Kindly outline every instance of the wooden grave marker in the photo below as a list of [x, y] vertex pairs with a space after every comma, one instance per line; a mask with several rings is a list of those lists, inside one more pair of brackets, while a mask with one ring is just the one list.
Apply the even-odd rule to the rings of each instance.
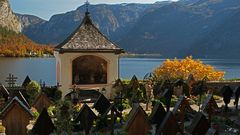
[[22, 87], [26, 88], [27, 86], [31, 81], [30, 77], [27, 75], [25, 79], [22, 84]]
[[133, 89], [135, 89], [139, 87], [139, 82], [135, 74], [131, 79], [130, 83], [130, 87]]
[[[181, 95], [183, 96], [180, 96], [176, 104], [175, 105], [175, 106], [172, 112], [173, 114], [176, 118], [179, 123], [180, 121], [180, 128], [183, 133], [184, 131], [184, 120], [186, 113], [185, 114], [186, 109], [191, 112], [193, 111], [193, 110], [190, 105], [186, 98], [184, 97], [186, 96]], [[180, 111], [177, 117], [177, 114], [178, 110]]]
[[36, 122], [32, 129], [32, 131], [34, 134], [41, 135], [49, 135], [54, 132], [55, 128], [55, 127], [49, 115], [48, 114], [46, 107], [45, 109], [44, 107]]
[[165, 109], [161, 103], [162, 102], [159, 102], [155, 104], [153, 108], [152, 112], [150, 116], [151, 122], [152, 124], [156, 124], [156, 129], [160, 126], [163, 121], [164, 117], [165, 117], [166, 113]]
[[90, 108], [87, 104], [84, 104], [77, 116], [75, 120], [73, 121], [77, 124], [76, 125], [75, 127], [80, 130], [83, 131], [85, 131], [85, 134], [88, 135], [89, 135], [89, 131], [90, 131], [93, 125], [94, 120], [98, 119], [97, 118], [97, 116], [95, 114]]
[[234, 104], [236, 109], [238, 109], [238, 105], [240, 94], [240, 86], [238, 87], [237, 88], [234, 92], [235, 96], [235, 99]]
[[206, 120], [206, 116], [201, 112], [198, 112], [195, 116], [189, 128], [187, 129], [189, 129], [189, 133], [193, 135], [205, 135], [210, 127], [210, 125], [207, 119]]
[[25, 135], [27, 134], [27, 130], [26, 126], [30, 123], [29, 122], [33, 117], [33, 115], [30, 109], [26, 106], [25, 105], [22, 101], [17, 98], [19, 97], [15, 97], [11, 99], [11, 100], [5, 107], [2, 111], [1, 114], [2, 125], [6, 128], [6, 134], [9, 135]]
[[208, 119], [211, 124], [212, 115], [215, 111], [219, 109], [219, 108], [215, 100], [214, 99], [212, 94], [208, 94], [208, 95], [201, 107], [201, 111], [209, 113], [208, 114]]
[[38, 112], [42, 112], [43, 108], [47, 108], [46, 109], [52, 104], [54, 103], [48, 98], [46, 94], [42, 92], [43, 93], [40, 93], [36, 99], [34, 101], [32, 105], [32, 107], [36, 108], [38, 111]]
[[221, 90], [223, 98], [225, 105], [225, 109], [224, 110], [225, 112], [228, 111], [228, 105], [230, 102], [231, 98], [233, 94], [233, 91], [230, 86], [226, 85], [224, 86], [223, 87]]
[[165, 98], [166, 103], [166, 107], [167, 113], [170, 109], [171, 101], [173, 93], [173, 90], [169, 89], [165, 89], [162, 96]]
[[126, 126], [126, 130], [128, 134], [129, 135], [147, 135], [149, 131], [150, 127], [150, 124], [148, 120], [147, 115], [140, 105], [137, 105], [133, 107], [129, 114], [128, 121], [127, 119]]
[[99, 114], [103, 115], [111, 105], [110, 101], [102, 94], [101, 94], [95, 103], [94, 102], [93, 108], [95, 108], [99, 113]]
[[18, 98], [24, 105], [30, 109], [31, 108], [29, 104], [26, 99], [21, 92], [22, 91], [16, 90], [15, 91], [14, 90], [12, 94], [11, 92], [12, 95], [11, 96], [12, 98], [17, 97], [18, 97]]
[[165, 116], [163, 121], [157, 130], [156, 135], [175, 135], [180, 132], [180, 129], [177, 123], [177, 121], [173, 114], [171, 113], [173, 112], [168, 111], [170, 112], [167, 112], [166, 116]]
[[0, 84], [0, 97], [4, 99], [4, 102], [7, 102], [10, 96], [10, 93], [9, 92], [4, 85]]

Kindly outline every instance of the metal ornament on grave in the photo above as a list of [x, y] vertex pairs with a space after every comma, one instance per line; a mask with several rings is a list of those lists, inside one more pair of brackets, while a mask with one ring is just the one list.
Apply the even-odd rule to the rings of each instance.
[[12, 74], [8, 74], [10, 75], [6, 78], [5, 82], [9, 85], [9, 88], [13, 88], [15, 85], [17, 79], [19, 79]]

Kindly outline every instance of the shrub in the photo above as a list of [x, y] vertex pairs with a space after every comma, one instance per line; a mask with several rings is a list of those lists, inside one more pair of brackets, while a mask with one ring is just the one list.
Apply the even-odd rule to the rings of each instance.
[[205, 77], [206, 77], [210, 80], [214, 80], [214, 81], [223, 79], [225, 73], [221, 71], [216, 71], [214, 67], [210, 65], [203, 64], [202, 61], [198, 60], [194, 60], [191, 56], [181, 60], [176, 59], [172, 60], [168, 59], [167, 60], [163, 62], [163, 64], [158, 67], [154, 70], [154, 72], [159, 79], [180, 79], [178, 78], [188, 79], [188, 77], [191, 73], [193, 75], [196, 80], [201, 80]]

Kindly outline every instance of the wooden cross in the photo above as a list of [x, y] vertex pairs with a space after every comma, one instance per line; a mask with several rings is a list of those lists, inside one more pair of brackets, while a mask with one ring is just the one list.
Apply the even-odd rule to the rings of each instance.
[[14, 76], [13, 74], [9, 74], [9, 76], [5, 79], [8, 79], [4, 81], [7, 82], [9, 86], [9, 88], [13, 88], [15, 84], [17, 79], [19, 78], [15, 77]]

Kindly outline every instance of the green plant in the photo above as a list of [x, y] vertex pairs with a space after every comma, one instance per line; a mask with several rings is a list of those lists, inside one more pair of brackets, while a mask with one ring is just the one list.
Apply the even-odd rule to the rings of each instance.
[[29, 100], [31, 104], [32, 103], [38, 95], [40, 93], [41, 89], [40, 85], [35, 81], [31, 81], [27, 86], [26, 88], [28, 96], [29, 96]]

